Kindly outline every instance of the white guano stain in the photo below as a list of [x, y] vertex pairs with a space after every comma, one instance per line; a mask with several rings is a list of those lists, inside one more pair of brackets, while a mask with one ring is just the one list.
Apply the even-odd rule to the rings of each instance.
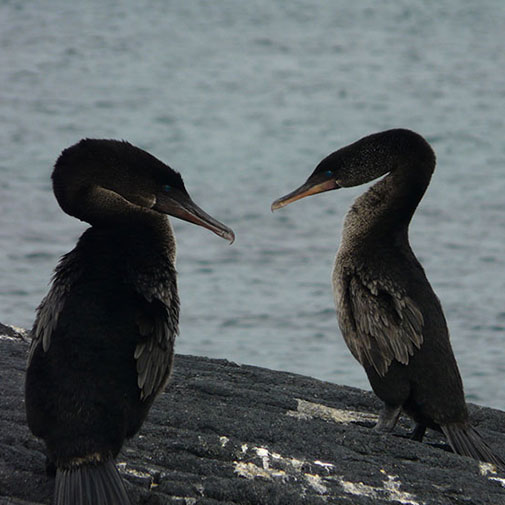
[[305, 461], [294, 458], [286, 458], [280, 455], [279, 453], [271, 452], [267, 449], [263, 447], [255, 447], [254, 449], [258, 457], [262, 458], [263, 467], [267, 469], [270, 465], [270, 457], [274, 462], [278, 462], [291, 467], [297, 470], [297, 471], [301, 471], [301, 468]]
[[143, 471], [136, 469], [130, 466], [125, 462], [118, 462], [117, 465], [118, 469], [123, 473], [129, 475], [139, 478], [145, 479], [149, 481], [149, 488], [152, 489], [158, 487], [159, 484], [155, 482], [155, 476], [148, 471]]
[[289, 416], [304, 420], [315, 418], [317, 418], [341, 424], [347, 424], [358, 421], [364, 421], [375, 422], [378, 420], [378, 416], [372, 413], [349, 410], [338, 409], [320, 404], [311, 402], [301, 399], [297, 399], [297, 411], [290, 410], [285, 413]]
[[[11, 328], [19, 334], [20, 334], [22, 338], [26, 339], [28, 335], [28, 331], [23, 328], [11, 325], [4, 325]], [[0, 340], [6, 340], [19, 341], [19, 338], [15, 336], [10, 336], [6, 334], [0, 334]]]
[[479, 469], [481, 475], [487, 477], [487, 479], [493, 481], [498, 482], [501, 486], [505, 488], [505, 478], [495, 476], [497, 472], [495, 464], [484, 462], [479, 462]]
[[[252, 462], [234, 461], [234, 470], [238, 475], [249, 479], [253, 479], [258, 477], [272, 480], [276, 478], [285, 479], [290, 475], [297, 474], [305, 480], [314, 490], [320, 494], [328, 493], [321, 476], [303, 472], [302, 467], [307, 461], [294, 458], [287, 458], [278, 453], [269, 451], [266, 447], [254, 447], [250, 449], [261, 459], [261, 467]], [[244, 452], [244, 444], [242, 447], [243, 453], [247, 452], [247, 448]], [[331, 464], [327, 464], [319, 462], [321, 464], [331, 466]]]
[[221, 447], [225, 447], [229, 441], [229, 438], [225, 436], [220, 436], [219, 438], [221, 445]]
[[7, 335], [8, 334], [0, 334], [0, 340], [17, 341], [19, 341], [19, 338]]
[[249, 479], [253, 479], [259, 477], [265, 478], [271, 480], [274, 478], [283, 478], [287, 475], [283, 470], [279, 470], [267, 468], [261, 468], [255, 464], [251, 462], [239, 462], [235, 461], [234, 463], [235, 467], [234, 471], [240, 476]]
[[140, 478], [151, 479], [152, 481], [153, 477], [149, 472], [147, 472], [138, 470], [130, 466], [125, 462], [118, 462], [116, 465], [120, 471], [126, 474], [134, 476]]
[[379, 499], [397, 502], [407, 505], [421, 505], [425, 502], [420, 502], [413, 494], [400, 491], [401, 482], [397, 480], [398, 476], [387, 475], [388, 480], [383, 481], [383, 487], [374, 486], [362, 483], [363, 482], [353, 482], [347, 481], [342, 478], [338, 479], [343, 488], [346, 493], [356, 495], [363, 496], [375, 499]]
[[328, 490], [326, 486], [325, 486], [323, 482], [323, 478], [319, 475], [315, 474], [311, 474], [305, 473], [304, 476], [309, 485], [318, 493], [322, 495], [327, 494]]
[[[340, 483], [345, 493], [362, 496], [410, 505], [423, 505], [424, 502], [419, 501], [415, 495], [400, 490], [401, 484], [396, 475], [388, 475], [385, 470], [381, 470], [386, 479], [381, 486], [368, 485], [362, 482], [353, 482], [346, 480], [341, 476], [333, 474], [338, 469], [334, 464], [316, 460], [311, 462], [294, 458], [285, 457], [276, 452], [272, 452], [268, 449], [260, 446], [250, 448], [256, 457], [260, 459], [261, 465], [250, 461], [234, 461], [234, 470], [236, 474], [247, 479], [262, 478], [270, 480], [279, 479], [283, 480], [297, 475], [302, 479], [315, 491], [323, 497], [329, 493], [327, 484], [331, 481]], [[325, 472], [325, 476], [302, 471], [304, 465], [308, 468], [316, 466], [321, 468]], [[247, 447], [244, 451], [245, 443], [242, 447], [243, 454], [247, 453]]]
[[388, 498], [393, 501], [397, 501], [403, 504], [414, 505], [420, 505], [420, 503], [416, 497], [412, 494], [404, 491], [400, 491], [401, 482], [398, 480], [398, 476], [391, 475], [387, 475], [388, 479], [389, 480], [382, 482], [385, 489], [389, 494]]
[[315, 459], [314, 464], [322, 467], [329, 472], [331, 469], [335, 468], [335, 465], [331, 463], [326, 463]]
[[183, 505], [195, 505], [197, 502], [197, 498], [191, 497], [171, 496], [170, 499], [172, 501], [179, 502]]
[[270, 454], [268, 450], [262, 447], [256, 447], [254, 449], [258, 457], [262, 458], [262, 464], [264, 469], [268, 469], [269, 467], [269, 458]]

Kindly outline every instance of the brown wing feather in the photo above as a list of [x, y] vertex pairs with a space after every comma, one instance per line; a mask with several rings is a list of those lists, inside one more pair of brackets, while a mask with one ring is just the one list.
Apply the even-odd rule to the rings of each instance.
[[354, 274], [348, 276], [339, 283], [339, 294], [337, 298], [337, 310], [341, 331], [348, 346], [355, 358], [364, 366], [373, 366], [380, 376], [384, 376], [393, 360], [406, 365], [416, 349], [420, 348], [423, 342], [423, 316], [413, 300], [406, 295], [401, 288], [388, 281], [366, 281], [360, 276]]
[[47, 352], [50, 346], [52, 334], [56, 328], [60, 314], [64, 306], [65, 300], [68, 293], [81, 275], [81, 270], [75, 249], [62, 257], [54, 272], [52, 285], [49, 291], [40, 304], [37, 310], [37, 315], [31, 333], [32, 339], [29, 352], [28, 361], [28, 366], [32, 359], [35, 349], [41, 344], [44, 352]]
[[172, 367], [174, 350], [174, 342], [178, 333], [179, 303], [176, 281], [176, 274], [172, 264], [167, 262], [155, 275], [144, 276], [136, 274], [133, 282], [138, 292], [143, 296], [145, 303], [139, 305], [136, 321], [141, 338], [135, 349], [134, 356], [136, 362], [137, 376], [137, 383], [140, 390], [141, 400], [160, 394], [169, 379]]
[[134, 355], [138, 377], [137, 384], [141, 391], [141, 399], [145, 399], [157, 394], [163, 390], [170, 375], [173, 361], [174, 343], [178, 329], [169, 316], [169, 311], [162, 303], [150, 303], [150, 307], [141, 311], [136, 318], [142, 340], [136, 347]]

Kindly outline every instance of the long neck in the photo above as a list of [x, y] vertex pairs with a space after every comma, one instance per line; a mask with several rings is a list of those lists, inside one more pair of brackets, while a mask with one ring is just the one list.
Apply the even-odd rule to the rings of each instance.
[[108, 276], [112, 272], [122, 272], [128, 277], [139, 277], [149, 282], [149, 278], [158, 278], [158, 272], [170, 268], [175, 268], [176, 245], [174, 235], [169, 221], [166, 217], [162, 227], [146, 226], [139, 227], [136, 223], [132, 226], [102, 227], [93, 226], [84, 232], [80, 238], [77, 247], [80, 253], [81, 261], [85, 261], [94, 272], [104, 272]]
[[[60, 204], [67, 213], [93, 225], [89, 232], [99, 240], [102, 236], [104, 243], [107, 239], [117, 244], [122, 244], [125, 249], [125, 254], [133, 257], [128, 250], [136, 250], [138, 258], [147, 257], [167, 257], [171, 262], [175, 262], [175, 238], [167, 216], [151, 209], [143, 201], [144, 205], [137, 205], [125, 199], [117, 193], [99, 186], [93, 186], [82, 192], [79, 199], [59, 199]], [[140, 251], [145, 250], [145, 255]]]
[[368, 191], [356, 199], [345, 219], [343, 236], [346, 241], [358, 242], [365, 246], [370, 244], [379, 245], [395, 245], [398, 241], [408, 243], [408, 227], [414, 213], [428, 186], [434, 169], [434, 160], [423, 160], [418, 162], [400, 163], [382, 179], [371, 187]]

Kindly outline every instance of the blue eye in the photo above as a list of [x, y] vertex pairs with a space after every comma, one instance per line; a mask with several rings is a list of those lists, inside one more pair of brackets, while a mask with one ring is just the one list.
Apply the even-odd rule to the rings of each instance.
[[331, 176], [333, 174], [332, 170], [327, 170], [326, 173], [326, 175]]
[[169, 192], [171, 190], [171, 186], [169, 185], [164, 185], [163, 184], [162, 189], [165, 192]]

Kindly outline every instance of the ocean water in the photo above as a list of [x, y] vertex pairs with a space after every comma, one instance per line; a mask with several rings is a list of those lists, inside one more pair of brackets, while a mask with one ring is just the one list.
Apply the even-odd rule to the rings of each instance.
[[62, 149], [85, 137], [125, 139], [151, 152], [181, 172], [191, 196], [202, 208], [234, 229], [237, 239], [232, 246], [202, 228], [173, 220], [178, 242], [178, 268], [182, 310], [177, 352], [210, 356], [310, 375], [329, 381], [369, 388], [365, 374], [349, 353], [338, 330], [329, 278], [346, 210], [363, 188], [336, 191], [303, 200], [271, 214], [270, 202], [301, 184], [323, 156], [371, 132], [396, 127], [408, 127], [426, 136], [437, 153], [438, 164], [432, 183], [411, 224], [411, 241], [445, 309], [468, 400], [505, 409], [505, 119], [504, 1], [447, 0], [443, 2], [293, 0], [289, 2], [254, 0], [249, 2], [192, 0], [163, 2], [90, 0], [83, 2], [2, 0], [0, 12], [0, 321], [30, 328], [38, 304], [47, 291], [51, 273], [60, 256], [71, 249], [86, 225], [62, 213], [53, 197], [49, 178], [53, 163]]

